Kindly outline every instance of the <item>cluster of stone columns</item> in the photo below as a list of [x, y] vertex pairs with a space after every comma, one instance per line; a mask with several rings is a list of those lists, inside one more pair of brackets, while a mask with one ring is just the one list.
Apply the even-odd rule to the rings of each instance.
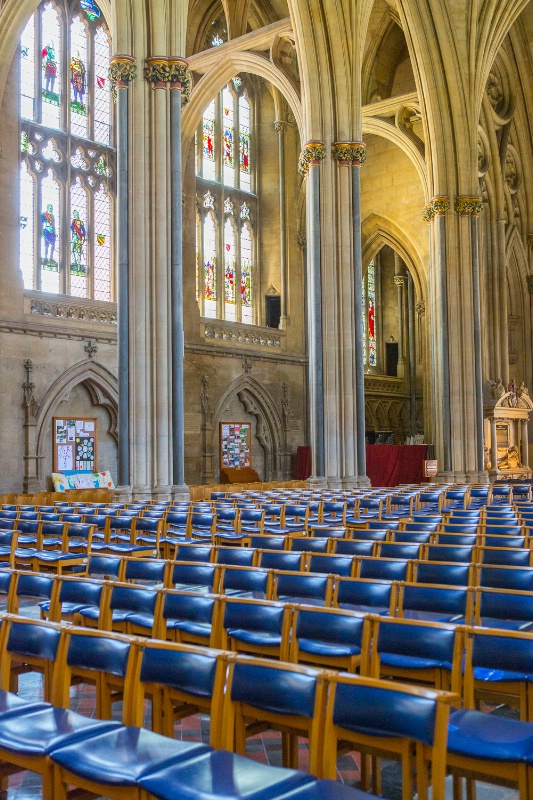
[[[303, 148], [299, 162], [299, 171], [306, 178], [307, 218], [307, 278], [308, 296], [309, 414], [312, 457], [312, 480], [317, 483], [325, 483], [326, 477], [324, 387], [324, 357], [322, 279], [324, 272], [321, 249], [321, 212], [320, 179], [321, 164], [327, 157], [325, 145], [322, 141], [310, 141]], [[355, 472], [353, 478], [358, 485], [369, 485], [366, 470], [363, 332], [362, 281], [361, 199], [360, 180], [360, 168], [366, 159], [366, 145], [362, 142], [334, 142], [331, 155], [340, 168], [351, 168], [351, 199], [352, 231], [351, 258], [353, 266], [353, 341], [346, 344], [346, 349], [351, 352], [354, 363], [354, 395], [355, 417], [353, 456]]]
[[[167, 382], [162, 373], [160, 383], [162, 391], [156, 393], [156, 416], [161, 426], [157, 435], [171, 440], [171, 495], [176, 498], [187, 495], [184, 472], [184, 348], [182, 246], [183, 237], [182, 198], [181, 115], [183, 105], [188, 101], [190, 93], [190, 73], [186, 61], [179, 57], [157, 57], [146, 58], [144, 77], [155, 90], [154, 105], [156, 113], [167, 105], [166, 90], [170, 90], [170, 222], [171, 233], [170, 260], [162, 247], [154, 268], [161, 286], [170, 283], [170, 320], [161, 312], [156, 338], [156, 348], [161, 357], [157, 364], [163, 364], [169, 341], [167, 328], [170, 328], [170, 351], [171, 372], [169, 384], [171, 399], [170, 431], [165, 425], [167, 397], [163, 389]], [[129, 303], [130, 287], [130, 234], [128, 164], [130, 155], [129, 142], [128, 84], [136, 77], [135, 60], [129, 55], [117, 55], [111, 58], [109, 76], [116, 91], [117, 111], [117, 220], [118, 356], [119, 418], [118, 475], [119, 490], [126, 494], [131, 492], [132, 473], [130, 460], [131, 442], [130, 418], [131, 404], [130, 387], [131, 383], [130, 360], [131, 356], [130, 321], [134, 312]], [[169, 169], [166, 139], [162, 137], [161, 147], [154, 141], [154, 178], [161, 178], [161, 185], [165, 185], [164, 178]], [[166, 238], [167, 222], [165, 215], [166, 208], [154, 208], [153, 218], [155, 227], [159, 224], [165, 229], [159, 233]], [[157, 471], [157, 475], [168, 474], [168, 464], [161, 463]], [[164, 201], [163, 192], [155, 193], [155, 203]], [[165, 460], [165, 448], [159, 448], [157, 458]]]

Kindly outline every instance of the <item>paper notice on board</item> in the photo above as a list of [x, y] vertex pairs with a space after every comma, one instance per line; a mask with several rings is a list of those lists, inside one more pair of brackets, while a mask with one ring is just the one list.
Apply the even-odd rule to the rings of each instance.
[[64, 470], [73, 470], [73, 451], [71, 446], [59, 446], [57, 450], [57, 467], [59, 472], [62, 472]]
[[56, 429], [63, 426], [64, 422], [65, 421], [57, 419], [55, 425], [56, 423]]
[[90, 432], [94, 431], [94, 422], [85, 421], [84, 425], [84, 429], [86, 432]]
[[67, 440], [67, 432], [66, 428], [62, 427], [56, 427], [56, 444], [65, 444]]
[[73, 427], [67, 427], [67, 440], [71, 442], [74, 442], [75, 438], [75, 428]]
[[81, 420], [77, 420], [76, 423], [76, 433], [78, 434], [82, 432], [84, 427], [84, 422]]

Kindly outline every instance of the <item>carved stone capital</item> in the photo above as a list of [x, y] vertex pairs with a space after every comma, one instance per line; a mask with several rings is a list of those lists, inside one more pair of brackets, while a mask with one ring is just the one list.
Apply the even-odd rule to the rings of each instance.
[[144, 76], [146, 80], [153, 84], [153, 89], [166, 89], [168, 81], [170, 80], [170, 69], [167, 57], [157, 56], [146, 58], [146, 64], [144, 70]]
[[425, 302], [421, 301], [415, 304], [415, 311], [419, 317], [425, 314], [426, 309]]
[[186, 105], [190, 98], [191, 90], [191, 74], [188, 63], [185, 59], [178, 57], [169, 57], [168, 59], [170, 90], [174, 90], [181, 89], [182, 106]]
[[448, 196], [437, 196], [433, 198], [431, 205], [432, 205], [434, 216], [443, 216], [450, 210], [451, 206]]
[[134, 58], [127, 55], [115, 55], [110, 60], [110, 64], [108, 73], [108, 77], [114, 89], [124, 88], [128, 88], [128, 83], [136, 78], [137, 69]]
[[335, 142], [332, 147], [332, 157], [338, 162], [339, 166], [353, 166], [358, 167], [362, 165], [366, 159], [366, 145], [362, 142]]
[[289, 123], [285, 121], [276, 120], [274, 123], [274, 127], [275, 131], [279, 134], [284, 134], [288, 127]]
[[325, 147], [323, 142], [311, 141], [305, 145], [300, 155], [298, 165], [298, 170], [304, 177], [308, 174], [310, 166], [319, 166], [321, 161], [325, 159], [326, 155]]
[[455, 212], [462, 216], [471, 216], [476, 217], [483, 211], [484, 205], [482, 199], [479, 197], [460, 196], [456, 198], [455, 207]]
[[405, 284], [405, 276], [398, 275], [394, 275], [393, 281], [396, 286], [403, 287]]
[[429, 224], [433, 222], [435, 214], [433, 207], [431, 203], [428, 203], [424, 208], [422, 215], [423, 220]]
[[533, 234], [528, 234], [527, 237], [527, 243], [528, 247], [533, 247]]
[[530, 294], [533, 294], [533, 275], [527, 275], [526, 278], [528, 290]]

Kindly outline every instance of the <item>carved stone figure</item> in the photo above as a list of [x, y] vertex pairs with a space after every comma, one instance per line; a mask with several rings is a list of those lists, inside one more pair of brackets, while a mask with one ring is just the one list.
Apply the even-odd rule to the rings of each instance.
[[501, 378], [498, 378], [497, 382], [493, 386], [492, 391], [492, 395], [494, 399], [499, 400], [505, 393], [505, 388]]

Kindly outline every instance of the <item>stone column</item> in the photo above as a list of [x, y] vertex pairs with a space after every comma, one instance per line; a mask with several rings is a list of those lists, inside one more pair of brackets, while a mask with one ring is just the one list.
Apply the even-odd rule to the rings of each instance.
[[127, 55], [116, 55], [110, 59], [109, 78], [116, 92], [117, 113], [116, 117], [117, 135], [117, 179], [116, 224], [117, 280], [117, 359], [118, 381], [118, 483], [117, 492], [122, 496], [130, 496], [130, 449], [129, 342], [129, 205], [128, 182], [129, 135], [128, 126], [128, 85], [136, 76], [135, 58]]
[[170, 318], [171, 302], [171, 286], [169, 265], [168, 234], [169, 201], [168, 192], [169, 179], [168, 158], [168, 118], [167, 91], [169, 76], [168, 58], [161, 56], [146, 58], [145, 79], [152, 84], [151, 101], [151, 160], [152, 172], [155, 188], [151, 210], [153, 242], [151, 278], [153, 323], [151, 332], [153, 360], [153, 378], [155, 385], [153, 412], [153, 496], [157, 499], [170, 499], [172, 485], [171, 358], [171, 322]]
[[183, 280], [182, 257], [183, 226], [182, 199], [183, 192], [182, 181], [182, 165], [181, 122], [182, 107], [188, 100], [190, 92], [190, 75], [187, 62], [179, 58], [169, 58], [168, 63], [170, 74], [170, 126], [171, 148], [171, 324], [172, 369], [171, 381], [172, 391], [172, 448], [173, 478], [172, 495], [174, 499], [188, 498], [189, 494], [185, 484], [184, 467], [184, 336], [183, 313]]
[[441, 434], [442, 460], [442, 471], [445, 475], [451, 471], [451, 429], [450, 396], [449, 337], [448, 296], [448, 275], [446, 257], [446, 214], [450, 209], [449, 198], [444, 196], [434, 197], [424, 213], [424, 220], [429, 221], [434, 221], [434, 265], [435, 295], [437, 303], [437, 319], [435, 343], [440, 379], [440, 387], [437, 383], [437, 395], [436, 399], [439, 403], [439, 418]]
[[279, 181], [280, 213], [280, 279], [281, 283], [280, 298], [281, 313], [280, 318], [280, 328], [285, 329], [287, 325], [288, 311], [288, 285], [287, 262], [286, 227], [287, 222], [286, 217], [286, 198], [285, 175], [285, 164], [284, 135], [287, 125], [285, 121], [276, 121], [273, 126], [278, 134]]
[[354, 305], [355, 343], [355, 383], [357, 426], [357, 465], [358, 485], [369, 486], [370, 482], [366, 474], [365, 414], [364, 379], [364, 343], [363, 338], [362, 277], [361, 205], [360, 168], [366, 159], [366, 145], [362, 142], [351, 142], [352, 179], [353, 260], [354, 276], [354, 290], [355, 300]]
[[398, 377], [404, 378], [405, 374], [405, 354], [404, 341], [405, 331], [404, 308], [403, 290], [404, 286], [403, 262], [398, 253], [394, 251], [395, 274], [394, 279], [394, 283], [397, 287], [398, 319], [398, 367], [397, 371]]
[[321, 484], [325, 476], [324, 415], [323, 356], [322, 323], [321, 241], [320, 204], [320, 163], [325, 157], [325, 148], [322, 142], [313, 141], [306, 144], [300, 156], [298, 168], [301, 174], [307, 177], [307, 249], [309, 346], [308, 351], [309, 363], [308, 372], [310, 423], [310, 441], [312, 456], [312, 478]]
[[470, 216], [471, 226], [472, 272], [472, 295], [474, 362], [475, 428], [476, 432], [476, 468], [478, 473], [485, 473], [484, 460], [484, 436], [483, 393], [481, 314], [481, 297], [480, 274], [478, 216], [484, 207], [481, 197], [457, 197], [455, 205], [456, 212], [462, 216]]
[[528, 435], [528, 419], [522, 420], [521, 441], [521, 460], [523, 466], [529, 468], [529, 458]]
[[412, 277], [409, 273], [407, 277], [408, 313], [408, 342], [409, 364], [409, 382], [410, 404], [410, 436], [414, 438], [416, 435], [416, 353], [415, 330], [415, 316], [414, 287]]
[[497, 473], [498, 453], [497, 444], [496, 421], [493, 417], [490, 421], [491, 435], [491, 471], [495, 476]]

